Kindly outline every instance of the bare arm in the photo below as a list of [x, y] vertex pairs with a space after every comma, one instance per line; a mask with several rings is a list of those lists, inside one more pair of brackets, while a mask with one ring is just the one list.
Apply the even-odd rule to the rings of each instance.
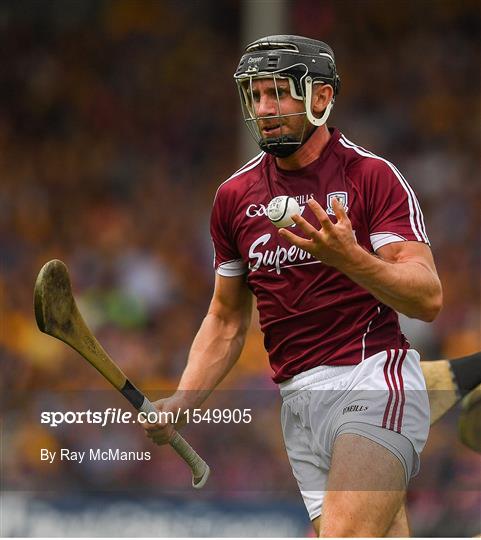
[[207, 313], [193, 342], [186, 367], [179, 383], [177, 392], [185, 395], [186, 404], [190, 407], [199, 406], [230, 370], [240, 356], [250, 322], [252, 305], [252, 296], [245, 282], [245, 276], [227, 277], [216, 275], [215, 290]]
[[[216, 275], [214, 294], [207, 313], [192, 344], [187, 363], [176, 391], [171, 397], [157, 401], [155, 405], [159, 411], [173, 411], [190, 409], [199, 407], [230, 370], [240, 356], [250, 322], [252, 306], [252, 296], [245, 282], [245, 276], [227, 277]], [[164, 444], [168, 441], [173, 429], [172, 425], [165, 421], [164, 423], [144, 425], [149, 437], [158, 444]]]
[[378, 251], [379, 258], [360, 248], [353, 255], [352, 262], [346, 264], [342, 271], [354, 281], [366, 289], [383, 303], [404, 314], [409, 317], [429, 321], [434, 320], [441, 307], [442, 295], [440, 282], [436, 272], [431, 252], [427, 245], [417, 242], [398, 242], [383, 246]]
[[442, 290], [430, 249], [427, 245], [416, 242], [401, 242], [385, 245], [378, 250], [378, 256], [369, 253], [358, 244], [353, 233], [351, 223], [342, 206], [336, 199], [332, 204], [337, 218], [337, 223], [333, 224], [326, 213], [316, 201], [310, 200], [309, 205], [322, 227], [319, 231], [299, 215], [292, 218], [306, 235], [306, 240], [285, 229], [280, 229], [280, 234], [290, 242], [307, 251], [326, 264], [333, 266], [364, 288], [383, 303], [410, 317], [428, 321], [433, 321], [442, 306]]

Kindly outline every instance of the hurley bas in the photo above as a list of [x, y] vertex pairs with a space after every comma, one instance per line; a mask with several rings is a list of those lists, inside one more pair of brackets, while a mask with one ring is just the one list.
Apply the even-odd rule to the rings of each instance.
[[64, 461], [69, 461], [82, 463], [86, 460], [95, 461], [151, 461], [151, 453], [148, 451], [143, 452], [135, 451], [122, 451], [119, 449], [110, 449], [106, 450], [98, 449], [91, 449], [88, 451], [73, 451], [67, 448], [62, 448], [58, 451], [51, 451], [43, 447], [40, 451], [40, 457], [41, 461], [48, 461], [48, 463], [52, 463], [57, 460]]

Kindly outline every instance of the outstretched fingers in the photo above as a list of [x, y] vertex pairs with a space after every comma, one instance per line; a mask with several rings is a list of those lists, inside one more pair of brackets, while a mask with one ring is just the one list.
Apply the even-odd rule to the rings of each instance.
[[334, 226], [325, 210], [321, 206], [315, 199], [309, 199], [308, 204], [311, 210], [320, 224], [323, 229], [327, 231], [331, 231]]
[[[315, 199], [309, 199], [308, 205], [320, 225], [319, 229], [314, 226], [301, 216], [297, 214], [293, 215], [292, 219], [302, 233], [304, 233], [305, 238], [293, 233], [289, 230], [283, 228], [279, 230], [280, 236], [300, 248], [314, 254], [324, 245], [328, 239], [336, 237], [336, 227], [327, 213]], [[332, 207], [339, 223], [348, 219], [344, 207], [336, 197], [332, 202]]]
[[343, 221], [348, 218], [347, 217], [346, 210], [337, 197], [332, 198], [332, 207], [334, 211], [336, 217], [339, 222]]
[[314, 239], [319, 231], [305, 219], [301, 216], [297, 214], [290, 217], [294, 222], [305, 234], [308, 238]]
[[[279, 231], [279, 235], [287, 241], [303, 250], [307, 251], [312, 242], [311, 240], [303, 238], [299, 236], [284, 228], [280, 228]], [[297, 216], [292, 216], [294, 221]], [[296, 223], [297, 225], [297, 220]]]

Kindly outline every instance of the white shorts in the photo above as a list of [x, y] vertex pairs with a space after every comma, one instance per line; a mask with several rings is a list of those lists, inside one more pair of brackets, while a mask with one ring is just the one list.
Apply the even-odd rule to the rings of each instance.
[[279, 385], [282, 398], [281, 419], [284, 438], [288, 456], [311, 520], [320, 515], [325, 492], [334, 442], [337, 436], [343, 433], [355, 433], [366, 437], [389, 449], [402, 462], [406, 475], [406, 484], [419, 470], [419, 457], [428, 437], [430, 421], [429, 401], [419, 359], [419, 354], [414, 350], [391, 349], [372, 356], [355, 366], [320, 366], [299, 374]]

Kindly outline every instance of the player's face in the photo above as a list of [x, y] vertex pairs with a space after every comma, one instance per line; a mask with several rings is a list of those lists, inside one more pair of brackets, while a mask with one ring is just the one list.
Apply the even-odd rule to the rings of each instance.
[[263, 139], [274, 138], [284, 136], [292, 136], [301, 138], [306, 126], [305, 108], [303, 100], [294, 99], [291, 94], [289, 83], [286, 79], [280, 79], [266, 78], [252, 80], [252, 86], [248, 89], [248, 93], [253, 111], [257, 120], [257, 124]]

